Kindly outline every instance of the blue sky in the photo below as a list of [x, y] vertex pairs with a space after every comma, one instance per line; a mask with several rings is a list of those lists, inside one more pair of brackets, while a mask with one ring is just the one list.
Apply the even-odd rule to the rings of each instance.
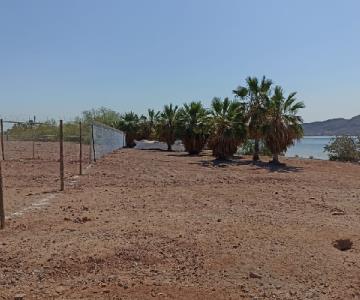
[[39, 119], [50, 118], [63, 118], [67, 121], [86, 109], [105, 106], [121, 112], [132, 110], [141, 114], [148, 108], [160, 109], [165, 103], [181, 104], [188, 101], [202, 100], [207, 106], [214, 96], [231, 96], [231, 91], [248, 76], [260, 76], [265, 75], [284, 87], [286, 92], [297, 91], [299, 99], [304, 101], [307, 107], [303, 112], [305, 121], [322, 120], [335, 117], [351, 117], [360, 113], [360, 1], [356, 0], [303, 0], [299, 1], [279, 0], [246, 1], [236, 0], [135, 0], [121, 1], [65, 0], [59, 1], [37, 0], [30, 1], [0, 0], [0, 115], [8, 118], [25, 119], [35, 114]]

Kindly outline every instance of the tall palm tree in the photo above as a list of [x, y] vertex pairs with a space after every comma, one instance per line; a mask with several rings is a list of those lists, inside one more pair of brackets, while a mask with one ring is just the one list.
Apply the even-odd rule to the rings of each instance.
[[159, 121], [157, 126], [157, 130], [159, 139], [167, 144], [168, 148], [167, 150], [170, 151], [172, 150], [171, 145], [175, 142], [176, 138], [176, 130], [178, 118], [178, 106], [174, 106], [172, 104], [168, 105], [165, 105], [163, 110], [160, 115]]
[[302, 117], [298, 115], [298, 110], [305, 107], [304, 102], [297, 102], [296, 96], [296, 92], [294, 92], [285, 97], [283, 90], [280, 86], [276, 86], [272, 97], [266, 102], [266, 118], [263, 127], [263, 132], [265, 143], [270, 150], [273, 156], [272, 163], [279, 164], [279, 154], [286, 151], [289, 146], [293, 145], [295, 141], [303, 137]]
[[219, 98], [214, 98], [212, 101], [212, 108], [211, 112], [212, 116], [212, 134], [209, 143], [215, 157], [221, 159], [225, 159], [232, 156], [236, 152], [238, 147], [246, 138], [247, 131], [246, 126], [245, 105], [237, 101], [231, 101], [226, 97], [223, 101]]
[[178, 131], [186, 150], [190, 154], [199, 154], [202, 150], [206, 143], [207, 139], [209, 135], [209, 113], [203, 106], [201, 102], [192, 102], [189, 104], [184, 103], [184, 107], [179, 110]]
[[148, 109], [147, 114], [148, 115], [142, 115], [140, 118], [140, 122], [139, 127], [140, 125], [139, 134], [139, 139], [149, 139], [154, 138], [155, 132], [155, 128], [159, 118], [160, 114], [160, 112], [153, 109]]
[[264, 121], [265, 113], [265, 104], [271, 93], [272, 80], [267, 79], [264, 75], [260, 82], [256, 77], [246, 77], [246, 87], [239, 86], [236, 90], [233, 90], [233, 93], [242, 100], [246, 102], [247, 106], [247, 115], [249, 131], [249, 137], [254, 140], [254, 147], [253, 160], [255, 161], [259, 160], [259, 153], [260, 149], [259, 145], [262, 138], [262, 125]]
[[131, 148], [135, 146], [135, 139], [137, 138], [139, 127], [139, 119], [138, 115], [133, 112], [128, 112], [120, 116], [120, 119], [113, 124], [114, 127], [125, 132], [126, 134], [126, 146]]

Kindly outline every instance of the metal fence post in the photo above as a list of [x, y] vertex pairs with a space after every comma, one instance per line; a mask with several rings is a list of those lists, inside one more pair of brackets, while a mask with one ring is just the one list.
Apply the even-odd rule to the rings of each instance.
[[35, 159], [35, 137], [34, 130], [34, 126], [32, 126], [32, 158]]
[[94, 124], [91, 125], [91, 131], [92, 143], [93, 157], [94, 155], [93, 159], [95, 163], [96, 161], [96, 153], [95, 146], [94, 131]]
[[92, 162], [92, 131], [91, 133], [92, 128], [90, 125], [90, 129], [89, 144], [89, 164], [93, 163]]
[[59, 134], [60, 146], [60, 191], [64, 191], [64, 161], [63, 144], [63, 120], [60, 120], [60, 130]]
[[82, 169], [82, 159], [83, 161], [82, 157], [83, 153], [82, 155], [82, 124], [80, 120], [79, 125], [79, 141], [80, 145], [79, 143], [80, 148], [79, 151], [80, 149], [79, 157], [80, 155], [79, 160], [79, 173], [81, 176], [83, 172]]
[[2, 160], [5, 160], [4, 145], [4, 132], [3, 123], [3, 119], [0, 120], [1, 134], [1, 146], [2, 156]]
[[0, 161], [0, 229], [3, 229], [5, 226], [5, 219], [4, 202], [3, 182], [2, 173], [2, 161]]

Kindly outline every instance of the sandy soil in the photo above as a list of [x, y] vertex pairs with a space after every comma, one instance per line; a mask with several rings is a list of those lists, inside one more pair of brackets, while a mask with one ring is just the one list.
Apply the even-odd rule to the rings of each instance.
[[[59, 142], [35, 142], [34, 149], [34, 159], [33, 156], [33, 143], [25, 141], [5, 141], [5, 160], [2, 164], [6, 198], [5, 209], [8, 214], [21, 211], [37, 201], [41, 195], [49, 195], [59, 190], [60, 186]], [[64, 142], [64, 165], [65, 175], [68, 185], [72, 186], [74, 179], [73, 177], [79, 174], [79, 144]], [[83, 168], [85, 169], [89, 164], [89, 145], [83, 145]]]
[[[214, 162], [211, 156], [191, 157], [179, 153], [133, 150], [121, 150], [101, 160], [62, 193], [55, 193], [49, 204], [8, 221], [6, 229], [0, 232], [0, 299], [14, 299], [15, 294], [22, 293], [28, 299], [360, 299], [360, 165], [318, 161], [286, 159], [287, 167], [272, 170], [265, 162], [254, 165], [247, 159], [240, 159], [225, 163]], [[353, 242], [352, 249], [341, 251], [333, 247], [334, 240], [348, 238]]]

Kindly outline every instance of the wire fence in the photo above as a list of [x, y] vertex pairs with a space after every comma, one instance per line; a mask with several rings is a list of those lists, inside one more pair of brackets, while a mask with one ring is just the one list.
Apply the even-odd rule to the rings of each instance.
[[0, 120], [1, 137], [0, 194], [0, 228], [5, 227], [5, 211], [13, 212], [21, 209], [43, 194], [49, 193], [76, 186], [74, 179], [77, 175], [82, 175], [85, 167], [105, 155], [125, 146], [125, 133], [99, 123], [85, 124], [78, 122], [58, 122], [52, 121], [43, 123], [30, 121], [26, 122], [21, 122], [10, 120]]

